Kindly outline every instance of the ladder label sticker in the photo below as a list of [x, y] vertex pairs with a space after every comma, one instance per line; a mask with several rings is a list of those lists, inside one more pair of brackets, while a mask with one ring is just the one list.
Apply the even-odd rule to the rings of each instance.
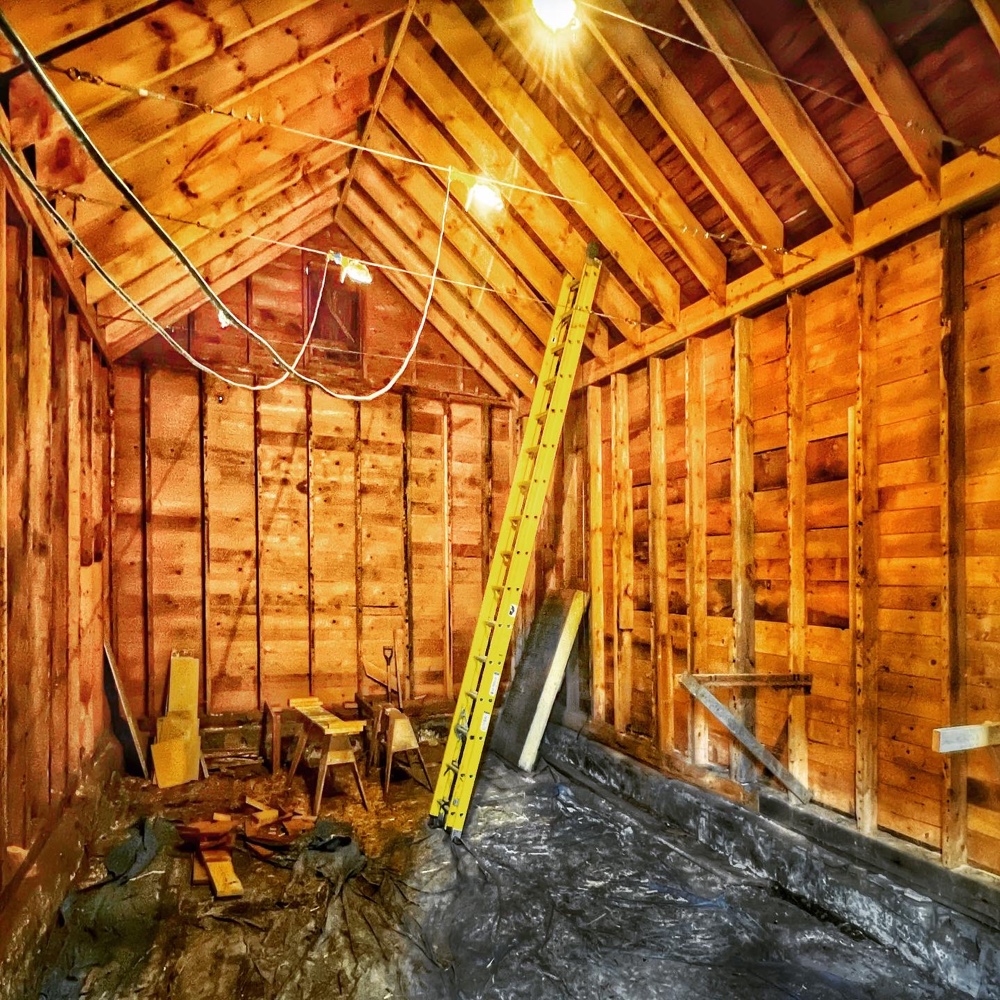
[[490, 697], [493, 699], [496, 695], [499, 687], [501, 675], [500, 672], [494, 672], [490, 686], [489, 693]]
[[491, 713], [487, 712], [484, 712], [480, 723], [480, 731], [485, 734], [488, 730], [489, 725], [491, 717]]
[[509, 609], [508, 613], [511, 618], [515, 617], [517, 612], [517, 606], [515, 603], [511, 603]]

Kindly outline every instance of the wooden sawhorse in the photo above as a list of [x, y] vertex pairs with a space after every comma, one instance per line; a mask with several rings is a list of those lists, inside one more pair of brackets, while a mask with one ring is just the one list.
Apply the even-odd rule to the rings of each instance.
[[299, 715], [304, 726], [297, 741], [286, 784], [290, 784], [301, 761], [309, 736], [319, 739], [321, 751], [312, 814], [319, 815], [326, 775], [329, 766], [350, 765], [353, 771], [363, 805], [368, 810], [368, 803], [350, 737], [363, 731], [366, 725], [364, 720], [343, 720], [326, 710], [318, 698], [302, 698], [289, 700], [289, 708]]

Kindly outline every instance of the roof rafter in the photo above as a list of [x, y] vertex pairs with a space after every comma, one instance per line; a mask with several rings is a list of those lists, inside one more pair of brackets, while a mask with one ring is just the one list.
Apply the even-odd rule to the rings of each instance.
[[929, 193], [936, 195], [939, 189], [941, 158], [941, 126], [867, 4], [861, 0], [808, 0], [809, 5], [843, 58], [902, 155]]
[[[411, 38], [404, 43], [397, 58], [396, 71], [443, 126], [457, 146], [483, 171], [511, 184], [533, 189], [537, 185], [500, 138], [476, 111], [457, 87], [423, 48]], [[516, 210], [524, 222], [546, 245], [567, 270], [578, 274], [586, 255], [586, 241], [571, 225], [566, 217], [550, 199], [513, 188], [506, 188], [503, 196]], [[597, 292], [597, 302], [629, 339], [636, 338], [640, 315], [638, 305], [612, 274], [606, 272], [602, 277]], [[465, 164], [452, 164], [464, 170]]]
[[783, 245], [784, 228], [779, 218], [701, 109], [663, 58], [643, 29], [622, 19], [632, 15], [621, 0], [601, 0], [601, 7], [616, 16], [599, 16], [591, 7], [580, 7], [580, 16], [626, 81], [656, 120], [743, 236], [753, 243], [755, 253], [776, 274], [783, 270], [783, 257], [774, 251]]
[[551, 91], [584, 134], [707, 291], [719, 302], [725, 298], [726, 258], [717, 245], [696, 232], [702, 228], [700, 222], [595, 84], [580, 67], [571, 53], [564, 53], [553, 66], [550, 53], [532, 42], [524, 30], [524, 22], [529, 15], [510, 0], [494, 0], [487, 9], [500, 30], [513, 42], [532, 71], [545, 82], [551, 81]]
[[788, 162], [836, 230], [848, 241], [852, 236], [854, 186], [850, 178], [779, 72], [768, 54], [731, 0], [678, 0], [689, 18], [718, 57], [747, 102], [760, 119]]
[[980, 20], [996, 48], [1000, 51], [1000, 0], [970, 0]]
[[416, 10], [423, 24], [455, 65], [500, 118], [521, 146], [544, 171], [562, 196], [573, 199], [574, 210], [667, 322], [676, 322], [679, 309], [679, 285], [648, 245], [621, 214], [614, 202], [458, 8], [450, 4], [439, 4], [420, 0]]

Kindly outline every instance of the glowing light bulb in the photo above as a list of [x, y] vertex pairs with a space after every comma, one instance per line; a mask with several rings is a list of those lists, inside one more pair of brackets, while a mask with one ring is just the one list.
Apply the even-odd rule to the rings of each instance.
[[575, 19], [576, 11], [576, 5], [575, 0], [533, 0], [533, 8], [540, 19], [552, 32], [558, 32], [572, 25]]
[[492, 183], [480, 179], [475, 181], [469, 189], [464, 208], [468, 211], [473, 208], [485, 213], [490, 213], [502, 210], [504, 203], [497, 189]]
[[373, 278], [370, 270], [364, 262], [357, 259], [346, 257], [342, 257], [342, 263], [340, 273], [340, 282], [343, 283], [347, 279], [354, 283], [367, 285], [372, 283]]
[[224, 329], [230, 327], [232, 324], [222, 309], [218, 309], [217, 313], [218, 317], [219, 326]]

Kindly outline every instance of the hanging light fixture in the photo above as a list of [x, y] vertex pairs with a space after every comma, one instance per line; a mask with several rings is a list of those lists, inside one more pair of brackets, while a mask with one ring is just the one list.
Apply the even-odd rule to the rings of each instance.
[[343, 256], [341, 260], [340, 275], [340, 283], [349, 280], [353, 283], [366, 285], [371, 284], [373, 279], [372, 274], [367, 264], [359, 259]]
[[569, 27], [574, 23], [576, 16], [576, 5], [575, 0], [533, 0], [533, 7], [540, 20], [553, 32], [557, 32]]
[[475, 209], [484, 213], [494, 213], [502, 210], [504, 206], [503, 200], [496, 186], [487, 180], [476, 178], [469, 188], [467, 197], [464, 205], [466, 212]]

